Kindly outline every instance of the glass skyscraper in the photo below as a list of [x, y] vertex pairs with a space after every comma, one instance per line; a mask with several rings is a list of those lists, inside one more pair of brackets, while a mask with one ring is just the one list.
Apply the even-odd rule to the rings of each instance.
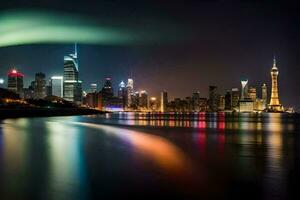
[[126, 88], [127, 90], [127, 106], [128, 108], [132, 106], [130, 105], [134, 102], [132, 102], [132, 97], [134, 94], [134, 90], [133, 83], [134, 85], [133, 79], [129, 78], [127, 84]]
[[209, 111], [212, 112], [217, 112], [218, 110], [218, 101], [217, 86], [209, 86]]
[[24, 75], [16, 70], [14, 69], [8, 73], [8, 90], [12, 91], [19, 95], [21, 97], [23, 97], [23, 79]]
[[43, 73], [40, 72], [35, 74], [34, 89], [34, 98], [38, 99], [42, 99], [46, 97], [46, 77], [44, 73]]
[[77, 49], [75, 44], [75, 53], [73, 54], [69, 54], [68, 56], [64, 56], [64, 75], [63, 77], [64, 81], [63, 92], [63, 96], [65, 100], [78, 104], [81, 104], [82, 100], [82, 83], [79, 79], [78, 72], [78, 66]]
[[162, 112], [166, 112], [167, 110], [168, 96], [166, 91], [162, 91], [164, 92], [161, 92], [161, 99], [160, 104], [161, 102], [160, 111]]
[[60, 97], [63, 98], [63, 77], [61, 76], [52, 76], [51, 79], [51, 92], [52, 90], [51, 94], [54, 96]]

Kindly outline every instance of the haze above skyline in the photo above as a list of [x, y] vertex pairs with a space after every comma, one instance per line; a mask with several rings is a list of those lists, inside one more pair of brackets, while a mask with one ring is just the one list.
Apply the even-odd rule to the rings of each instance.
[[[170, 1], [163, 2], [154, 1], [150, 3], [113, 1], [62, 1], [53, 0], [40, 2], [12, 1], [3, 2], [1, 6], [1, 12], [8, 12], [12, 9], [27, 10], [39, 10], [43, 12], [58, 12], [68, 14], [73, 14], [95, 20], [96, 26], [106, 25], [126, 32], [146, 32], [161, 35], [150, 42], [144, 42], [140, 40], [133, 40], [127, 43], [99, 43], [92, 44], [83, 42], [79, 44], [79, 65], [80, 77], [86, 90], [90, 83], [97, 83], [100, 90], [106, 76], [112, 78], [115, 89], [121, 80], [126, 81], [132, 69], [135, 83], [135, 89], [146, 89], [151, 96], [158, 96], [160, 91], [167, 90], [171, 98], [189, 96], [195, 91], [199, 91], [202, 96], [208, 96], [208, 85], [218, 85], [220, 94], [233, 87], [240, 87], [240, 80], [245, 77], [249, 79], [249, 84], [257, 87], [259, 97], [262, 83], [267, 83], [270, 97], [271, 82], [270, 71], [275, 53], [279, 70], [279, 93], [281, 102], [285, 106], [299, 106], [300, 97], [297, 92], [300, 81], [297, 77], [300, 71], [297, 58], [299, 52], [299, 33], [297, 8], [279, 1], [253, 2], [243, 3], [223, 1], [208, 2], [188, 1], [181, 3]], [[43, 72], [49, 77], [53, 75], [63, 74], [63, 56], [73, 52], [73, 41], [51, 42], [51, 43], [19, 45], [0, 48], [0, 77], [5, 77], [11, 67], [15, 67], [25, 74], [25, 87], [34, 79], [35, 72]], [[72, 2], [72, 9], [67, 5]]]

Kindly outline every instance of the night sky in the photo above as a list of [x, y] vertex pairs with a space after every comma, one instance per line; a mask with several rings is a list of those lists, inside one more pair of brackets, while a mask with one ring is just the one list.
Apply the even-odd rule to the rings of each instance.
[[[160, 1], [126, 1], [122, 0], [92, 1], [30, 0], [9, 1], [4, 0], [0, 4], [1, 12], [14, 10], [37, 10], [43, 12], [58, 12], [68, 14], [75, 14], [80, 17], [91, 19], [100, 27], [104, 25], [119, 29], [124, 32], [129, 31], [145, 36], [145, 41], [139, 39], [124, 43], [79, 43], [79, 49], [80, 79], [83, 80], [84, 87], [87, 91], [89, 83], [96, 83], [102, 86], [105, 77], [112, 77], [114, 88], [122, 80], [126, 81], [132, 70], [136, 89], [146, 89], [151, 96], [158, 96], [160, 91], [167, 90], [171, 98], [189, 96], [195, 91], [199, 91], [203, 97], [208, 96], [208, 85], [217, 85], [221, 94], [233, 87], [240, 87], [240, 79], [245, 77], [249, 79], [249, 84], [257, 87], [259, 98], [261, 94], [260, 85], [267, 82], [269, 95], [271, 87], [270, 82], [270, 71], [274, 54], [276, 55], [279, 71], [279, 93], [281, 102], [285, 107], [292, 106], [300, 106], [300, 99], [299, 90], [300, 80], [299, 76], [300, 70], [299, 64], [300, 50], [300, 19], [297, 6], [278, 1], [250, 1], [242, 3], [235, 1]], [[0, 77], [6, 78], [6, 74], [11, 67], [15, 67], [25, 74], [25, 87], [32, 81], [36, 72], [43, 72], [49, 77], [53, 75], [63, 74], [63, 56], [73, 52], [73, 43], [69, 42], [17, 45], [6, 47], [0, 47]], [[152, 36], [158, 36], [152, 40], [148, 40]]]

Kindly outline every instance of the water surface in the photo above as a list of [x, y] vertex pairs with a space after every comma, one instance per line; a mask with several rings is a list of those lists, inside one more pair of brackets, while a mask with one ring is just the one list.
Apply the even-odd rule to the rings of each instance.
[[299, 119], [298, 115], [276, 114], [239, 115], [194, 113], [187, 115], [153, 115], [137, 113], [116, 113], [99, 116], [95, 115], [89, 116], [57, 117], [8, 119], [0, 121], [0, 199], [79, 199], [144, 198], [154, 199], [159, 197], [170, 198], [177, 197], [186, 198], [268, 199], [299, 198], [298, 186], [300, 175], [300, 156]]

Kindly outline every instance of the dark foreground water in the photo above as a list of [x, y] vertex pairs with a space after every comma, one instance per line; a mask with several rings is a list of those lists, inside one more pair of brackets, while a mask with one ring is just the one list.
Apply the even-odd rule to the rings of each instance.
[[142, 199], [157, 199], [161, 197], [168, 199], [178, 197], [182, 199], [202, 198], [209, 199], [215, 198], [230, 199], [300, 199], [300, 188], [296, 186], [300, 181], [300, 148], [299, 117], [295, 115], [272, 114], [254, 115], [246, 114], [234, 117], [223, 114], [208, 115], [204, 113], [186, 116], [176, 115], [169, 116], [161, 115], [151, 116], [130, 113], [99, 116], [88, 116], [10, 119], [0, 121], [0, 199], [117, 199], [137, 198]]

